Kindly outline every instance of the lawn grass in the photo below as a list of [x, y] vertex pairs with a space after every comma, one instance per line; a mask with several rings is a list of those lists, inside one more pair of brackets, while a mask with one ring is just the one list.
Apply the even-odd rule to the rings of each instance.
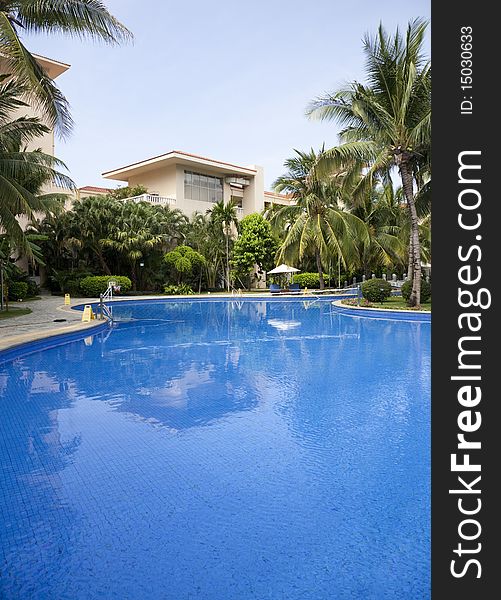
[[[383, 302], [368, 302], [364, 300], [361, 300], [361, 306], [371, 308], [376, 308], [394, 310], [417, 310], [408, 306], [406, 301], [400, 296], [392, 296]], [[421, 304], [421, 311], [431, 311], [431, 301], [429, 301]], [[357, 300], [342, 300], [343, 304], [353, 305], [357, 305]]]
[[0, 311], [0, 320], [8, 319], [9, 318], [13, 318], [24, 315], [30, 314], [33, 311], [29, 308], [14, 308], [10, 306], [8, 310]]

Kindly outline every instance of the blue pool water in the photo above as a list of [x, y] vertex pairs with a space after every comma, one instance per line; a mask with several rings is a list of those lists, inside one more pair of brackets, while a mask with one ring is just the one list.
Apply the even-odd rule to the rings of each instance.
[[430, 323], [361, 318], [341, 314], [327, 301], [191, 302], [124, 303], [113, 308], [118, 327], [0, 364], [0, 597], [6, 599], [153, 599], [263, 600], [428, 599], [430, 583], [430, 433]]

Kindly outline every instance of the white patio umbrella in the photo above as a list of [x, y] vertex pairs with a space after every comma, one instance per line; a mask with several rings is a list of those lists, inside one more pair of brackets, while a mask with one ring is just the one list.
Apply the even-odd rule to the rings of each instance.
[[283, 263], [282, 264], [275, 268], [267, 272], [267, 275], [282, 274], [289, 275], [288, 279], [292, 280], [292, 274], [300, 271], [300, 270], [291, 266], [290, 266]]
[[267, 274], [278, 274], [295, 273], [300, 271], [299, 269], [289, 266], [283, 263], [282, 264], [275, 268], [267, 272]]

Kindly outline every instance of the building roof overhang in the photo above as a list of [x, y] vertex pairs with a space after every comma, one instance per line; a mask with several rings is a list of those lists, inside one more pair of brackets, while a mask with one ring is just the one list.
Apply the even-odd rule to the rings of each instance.
[[196, 169], [206, 168], [212, 171], [215, 170], [225, 175], [243, 175], [252, 177], [256, 175], [256, 169], [249, 167], [244, 167], [196, 155], [176, 150], [167, 153], [124, 166], [113, 170], [102, 173], [103, 178], [121, 181], [126, 181], [131, 177], [143, 174], [147, 172], [172, 165], [182, 165]]
[[51, 79], [55, 79], [70, 68], [70, 65], [62, 62], [39, 55], [33, 53], [33, 55], [37, 61], [43, 68], [47, 73]]

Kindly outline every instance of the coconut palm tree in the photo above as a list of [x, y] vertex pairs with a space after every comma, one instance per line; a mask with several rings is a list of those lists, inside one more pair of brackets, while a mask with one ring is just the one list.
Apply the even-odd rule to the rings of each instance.
[[99, 40], [112, 44], [133, 38], [131, 32], [108, 12], [102, 1], [98, 0], [0, 0], [0, 54], [6, 72], [15, 77], [17, 81], [24, 85], [32, 105], [40, 111], [48, 125], [55, 129], [62, 136], [67, 135], [72, 127], [72, 121], [67, 100], [58, 88], [21, 41], [20, 33], [40, 33], [44, 34], [61, 33], [75, 37]]
[[232, 201], [225, 204], [224, 200], [215, 203], [213, 207], [207, 210], [205, 214], [210, 215], [210, 219], [213, 224], [221, 230], [224, 236], [226, 252], [225, 251], [226, 263], [226, 270], [225, 276], [228, 293], [230, 290], [230, 242], [232, 231], [234, 228], [238, 230], [238, 221], [236, 208], [236, 204]]
[[382, 268], [399, 267], [400, 272], [406, 261], [406, 252], [408, 237], [408, 226], [405, 230], [407, 237], [402, 240], [402, 217], [407, 217], [405, 206], [402, 202], [402, 195], [401, 188], [395, 190], [391, 182], [384, 185], [377, 183], [371, 193], [365, 194], [363, 198], [357, 199], [350, 202], [352, 212], [362, 220], [367, 226], [368, 236], [366, 242], [359, 245], [360, 259], [360, 264], [366, 276]]
[[324, 288], [324, 266], [334, 257], [338, 258], [346, 268], [352, 266], [357, 262], [357, 245], [367, 240], [367, 230], [362, 220], [352, 214], [345, 208], [343, 199], [346, 170], [339, 170], [322, 179], [314, 175], [313, 170], [322, 154], [322, 149], [317, 153], [312, 149], [308, 152], [295, 151], [297, 155], [284, 162], [287, 172], [273, 183], [276, 191], [289, 193], [295, 204], [277, 208], [269, 214], [270, 221], [277, 232], [286, 231], [277, 256], [278, 263], [288, 260], [293, 262], [302, 260], [309, 255], [314, 255], [319, 276], [320, 288]]
[[364, 40], [366, 63], [367, 85], [355, 82], [346, 88], [313, 102], [307, 111], [311, 117], [338, 121], [343, 128], [340, 134], [341, 145], [325, 152], [318, 167], [320, 171], [338, 166], [349, 160], [355, 160], [368, 167], [366, 175], [360, 182], [359, 191], [376, 175], [389, 179], [392, 168], [396, 167], [399, 172], [403, 191], [409, 211], [410, 223], [410, 269], [413, 284], [409, 305], [418, 306], [420, 302], [421, 264], [419, 233], [419, 220], [415, 202], [415, 187], [429, 177], [429, 166], [431, 131], [431, 65], [424, 57], [423, 46], [427, 22], [420, 18], [409, 23], [405, 36], [398, 31], [392, 36], [387, 34], [381, 24], [375, 37], [366, 36]]
[[65, 168], [64, 164], [54, 157], [39, 151], [22, 151], [23, 147], [34, 139], [47, 132], [48, 128], [37, 119], [23, 117], [13, 120], [11, 116], [15, 109], [26, 105], [21, 99], [26, 89], [17, 82], [4, 76], [0, 76], [0, 226], [18, 251], [31, 257], [33, 253], [18, 217], [24, 216], [26, 221], [34, 220], [36, 213], [44, 214], [55, 209], [60, 200], [60, 196], [52, 194], [40, 195], [40, 188], [45, 184], [51, 184], [61, 188], [71, 189], [75, 186], [70, 178], [56, 169]]

